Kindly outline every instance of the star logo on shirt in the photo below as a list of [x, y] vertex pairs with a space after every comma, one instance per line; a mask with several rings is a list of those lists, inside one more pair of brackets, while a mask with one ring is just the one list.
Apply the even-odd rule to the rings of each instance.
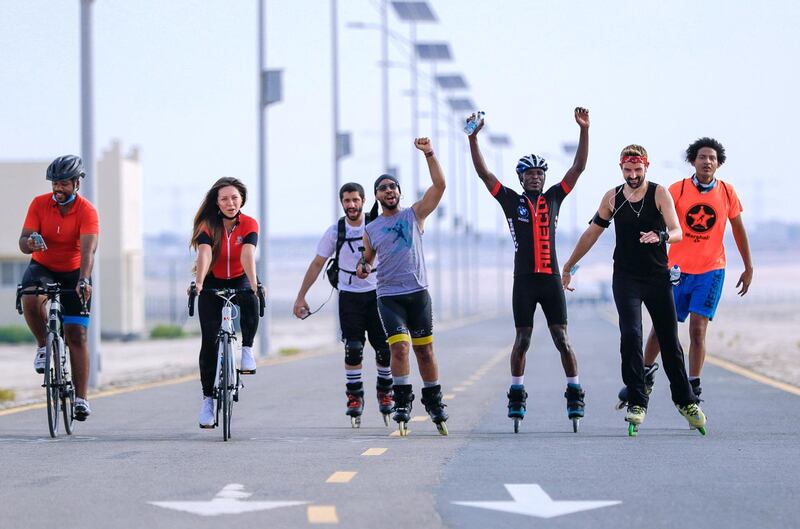
[[702, 233], [712, 229], [716, 222], [717, 216], [716, 212], [711, 206], [704, 204], [698, 204], [690, 208], [685, 217], [685, 221], [688, 227], [693, 231]]

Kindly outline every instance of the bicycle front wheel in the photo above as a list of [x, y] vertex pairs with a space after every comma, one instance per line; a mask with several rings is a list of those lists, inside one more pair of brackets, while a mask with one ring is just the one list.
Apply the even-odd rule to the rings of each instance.
[[231, 435], [230, 429], [232, 410], [233, 393], [231, 372], [232, 370], [232, 360], [231, 356], [232, 352], [230, 342], [226, 341], [224, 344], [223, 355], [220, 398], [220, 405], [222, 406], [223, 424], [223, 440], [226, 441], [230, 439]]
[[54, 439], [58, 433], [59, 409], [59, 377], [56, 373], [60, 374], [60, 356], [58, 350], [59, 345], [57, 340], [54, 340], [53, 334], [47, 334], [44, 382], [43, 386], [46, 392], [48, 425], [50, 436]]
[[[63, 414], [65, 432], [70, 436], [73, 432], [74, 411], [75, 391], [69, 372], [66, 368], [66, 361], [60, 365], [64, 366], [61, 371], [61, 379], [62, 383], [60, 387], [61, 407]], [[61, 346], [65, 360], [69, 357], [69, 352], [66, 347]]]

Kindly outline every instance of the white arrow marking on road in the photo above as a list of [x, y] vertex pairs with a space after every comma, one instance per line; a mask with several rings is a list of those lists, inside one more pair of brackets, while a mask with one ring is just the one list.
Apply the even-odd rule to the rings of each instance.
[[453, 502], [454, 504], [520, 514], [542, 518], [551, 518], [567, 514], [620, 504], [622, 501], [555, 501], [537, 484], [504, 484], [514, 501], [461, 501]]
[[147, 503], [164, 508], [186, 512], [202, 516], [213, 516], [225, 514], [237, 514], [306, 504], [306, 501], [242, 501], [250, 497], [252, 493], [244, 492], [243, 484], [228, 484], [212, 499], [208, 501], [151, 501]]

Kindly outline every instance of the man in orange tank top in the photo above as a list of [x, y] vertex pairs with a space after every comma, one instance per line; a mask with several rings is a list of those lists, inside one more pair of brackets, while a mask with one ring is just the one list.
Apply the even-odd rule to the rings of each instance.
[[[730, 221], [733, 236], [744, 265], [744, 270], [736, 285], [740, 297], [748, 292], [753, 276], [753, 267], [747, 234], [741, 216], [743, 209], [733, 185], [716, 178], [715, 173], [726, 160], [725, 148], [714, 138], [703, 137], [695, 141], [686, 149], [686, 160], [694, 166], [695, 174], [671, 185], [669, 189], [674, 201], [684, 235], [683, 241], [669, 247], [669, 266], [673, 274], [673, 289], [678, 321], [683, 322], [689, 317], [690, 346], [689, 351], [689, 378], [695, 395], [701, 395], [700, 377], [706, 351], [705, 342], [708, 324], [712, 320], [721, 297], [725, 274], [726, 258], [723, 241], [727, 221]], [[659, 354], [658, 340], [651, 330], [645, 349], [646, 370], [651, 371]], [[648, 382], [652, 387], [652, 377]]]

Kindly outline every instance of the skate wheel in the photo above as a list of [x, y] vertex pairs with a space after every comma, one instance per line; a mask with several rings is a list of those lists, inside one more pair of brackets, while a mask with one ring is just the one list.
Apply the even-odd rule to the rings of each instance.
[[697, 429], [699, 431], [701, 435], [705, 436], [706, 435], [706, 431], [705, 427], [701, 427]]
[[444, 436], [448, 436], [449, 434], [445, 421], [442, 421], [436, 425], [438, 431], [440, 435]]
[[401, 437], [404, 437], [408, 435], [408, 432], [406, 423], [402, 421], [398, 423], [399, 431]]
[[390, 415], [388, 414], [383, 414], [383, 419], [385, 426], [387, 426], [388, 427], [390, 423]]
[[361, 417], [351, 416], [351, 427], [354, 428], [360, 428], [361, 421]]
[[514, 432], [515, 434], [519, 432], [519, 428], [521, 420], [518, 418], [514, 418], [513, 420]]
[[632, 423], [629, 423], [628, 430], [628, 435], [632, 437], [636, 436], [638, 432], [638, 426]]
[[578, 418], [574, 418], [572, 419], [573, 431], [575, 433], [577, 433], [579, 428], [579, 420]]

